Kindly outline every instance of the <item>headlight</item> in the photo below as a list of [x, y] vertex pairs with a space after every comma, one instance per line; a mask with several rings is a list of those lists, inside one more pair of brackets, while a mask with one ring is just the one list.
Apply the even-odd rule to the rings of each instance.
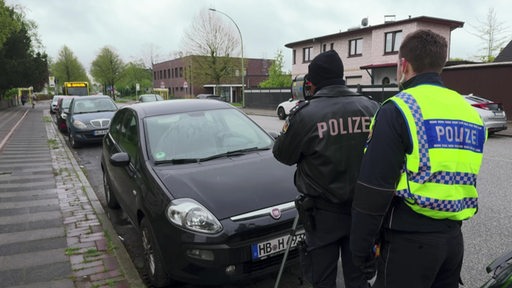
[[79, 129], [85, 129], [87, 128], [86, 124], [85, 124], [82, 122], [78, 120], [74, 120], [72, 124], [73, 124], [73, 126]]
[[177, 199], [172, 201], [167, 209], [167, 216], [170, 221], [175, 224], [189, 230], [211, 234], [219, 232], [222, 230], [222, 226], [215, 216], [199, 203], [191, 199], [183, 198], [185, 199]]

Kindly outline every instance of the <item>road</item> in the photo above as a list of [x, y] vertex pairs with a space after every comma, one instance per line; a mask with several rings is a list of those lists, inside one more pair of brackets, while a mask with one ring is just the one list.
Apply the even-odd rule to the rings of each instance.
[[[462, 277], [465, 287], [478, 287], [489, 278], [485, 271], [485, 266], [502, 254], [512, 249], [512, 226], [510, 222], [512, 211], [509, 206], [512, 201], [510, 170], [512, 172], [512, 138], [498, 135], [489, 138], [485, 146], [484, 159], [477, 185], [480, 197], [479, 202], [479, 212], [475, 217], [464, 223], [463, 228], [465, 239], [465, 257], [463, 266]], [[73, 150], [77, 159], [87, 176], [101, 203], [105, 206], [100, 165], [101, 146], [97, 145]], [[110, 216], [117, 232], [122, 238], [138, 270], [142, 271], [142, 255], [138, 235], [133, 227], [119, 211], [104, 209], [110, 212]], [[250, 115], [250, 117], [267, 131], [279, 132], [284, 122], [276, 117]], [[297, 274], [297, 267], [292, 267], [285, 272], [280, 288], [312, 287], [308, 285], [299, 285]], [[270, 279], [264, 279], [252, 284], [244, 284], [243, 287], [258, 288], [268, 288], [274, 286], [274, 278]], [[340, 282], [338, 287], [344, 287]]]

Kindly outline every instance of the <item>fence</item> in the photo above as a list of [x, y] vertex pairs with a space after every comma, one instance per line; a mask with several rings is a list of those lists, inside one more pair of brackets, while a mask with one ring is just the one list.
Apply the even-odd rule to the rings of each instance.
[[[245, 104], [247, 108], [262, 109], [276, 109], [280, 102], [286, 101], [291, 98], [291, 88], [266, 88], [264, 89], [249, 89], [244, 91], [245, 95]], [[381, 102], [394, 95], [398, 92], [398, 87], [395, 85], [389, 85], [385, 86], [379, 85], [356, 85], [352, 86], [347, 86], [352, 90], [364, 95], [370, 96], [377, 101]]]

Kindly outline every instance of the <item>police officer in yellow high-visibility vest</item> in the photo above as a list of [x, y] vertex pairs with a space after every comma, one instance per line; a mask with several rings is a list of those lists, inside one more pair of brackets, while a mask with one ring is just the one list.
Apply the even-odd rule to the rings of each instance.
[[487, 133], [479, 115], [458, 93], [443, 86], [440, 75], [447, 58], [447, 43], [444, 37], [429, 30], [418, 30], [407, 35], [400, 46], [397, 70], [397, 78], [402, 91], [384, 102], [374, 118], [355, 192], [352, 214], [351, 245], [354, 263], [369, 272], [377, 265], [377, 276], [373, 287], [413, 288], [432, 287], [447, 288], [458, 287], [463, 259], [463, 238], [461, 230], [462, 221], [473, 217], [478, 208], [478, 196], [476, 188], [476, 180], [481, 164], [484, 145]]

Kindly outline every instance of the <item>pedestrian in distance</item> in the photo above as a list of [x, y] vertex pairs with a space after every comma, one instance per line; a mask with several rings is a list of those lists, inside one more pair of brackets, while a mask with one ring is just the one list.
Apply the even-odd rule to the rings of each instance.
[[[377, 276], [373, 287], [413, 288], [459, 288], [460, 275], [463, 259], [463, 236], [461, 230], [462, 222], [474, 216], [478, 208], [478, 194], [476, 188], [476, 180], [482, 161], [486, 132], [483, 122], [478, 113], [464, 99], [460, 94], [443, 86], [440, 75], [447, 58], [447, 42], [444, 37], [429, 30], [418, 30], [407, 35], [401, 43], [398, 54], [397, 75], [401, 92], [385, 101], [374, 118], [362, 163], [353, 203], [351, 239], [350, 244], [356, 266], [363, 268], [377, 261]], [[375, 258], [375, 250], [380, 251], [380, 257]]]
[[31, 93], [30, 95], [30, 99], [32, 106], [32, 108], [35, 108], [37, 97], [34, 93]]
[[309, 65], [307, 78], [310, 82], [310, 96], [293, 108], [285, 122], [282, 130], [273, 147], [273, 154], [278, 161], [288, 165], [297, 165], [294, 182], [300, 195], [295, 204], [305, 230], [306, 238], [305, 244], [299, 250], [304, 279], [310, 282], [315, 287], [336, 288], [336, 282], [338, 261], [341, 255], [345, 288], [357, 288], [368, 287], [368, 283], [360, 270], [354, 266], [349, 246], [349, 236], [351, 221], [351, 205], [365, 142], [368, 136], [370, 122], [379, 106], [377, 102], [368, 97], [353, 92], [345, 86], [343, 64], [336, 51], [330, 50], [315, 57]]

